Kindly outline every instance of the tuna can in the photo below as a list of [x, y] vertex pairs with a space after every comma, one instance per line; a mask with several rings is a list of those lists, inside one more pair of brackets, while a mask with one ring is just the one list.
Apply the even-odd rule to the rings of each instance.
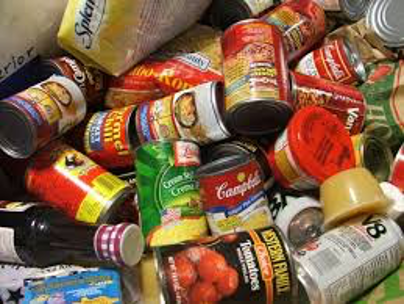
[[366, 81], [367, 76], [364, 64], [357, 49], [346, 39], [338, 38], [327, 43], [303, 57], [297, 64], [295, 71], [302, 74], [318, 77], [345, 84], [352, 84], [359, 81]]
[[398, 151], [395, 157], [392, 167], [390, 176], [388, 181], [397, 187], [403, 192], [404, 192], [404, 142], [401, 147]]
[[400, 265], [404, 248], [403, 234], [399, 226], [391, 219], [376, 215], [366, 215], [327, 232], [318, 239], [307, 244], [294, 254], [299, 279], [305, 288], [312, 303], [325, 304], [337, 304], [348, 303], [391, 273]]
[[288, 69], [283, 46], [282, 36], [276, 26], [271, 25], [261, 20], [249, 19], [235, 24], [225, 31], [222, 42], [224, 57], [225, 95], [226, 123], [234, 132], [245, 135], [261, 135], [275, 133], [283, 129], [292, 115], [291, 99]]
[[107, 171], [83, 154], [77, 151], [65, 144], [57, 141], [51, 143], [32, 157], [25, 173], [25, 186], [28, 193], [43, 201], [64, 211], [68, 216], [79, 221], [94, 224], [104, 223], [113, 217], [118, 208], [133, 194], [133, 189], [125, 182]]
[[199, 184], [203, 208], [206, 214], [210, 229], [213, 235], [220, 235], [240, 231], [263, 228], [273, 224], [272, 217], [268, 205], [268, 200], [264, 189], [262, 172], [257, 161], [251, 156], [240, 154], [219, 159], [202, 166], [197, 170], [196, 174]]
[[154, 141], [143, 144], [136, 151], [135, 167], [137, 172], [138, 199], [143, 233], [149, 246], [161, 246], [199, 238], [208, 235], [207, 222], [202, 210], [202, 204], [195, 174], [200, 164], [199, 146], [195, 143], [190, 141], [180, 141]]
[[324, 37], [326, 30], [325, 14], [323, 8], [314, 1], [312, 0], [294, 0], [286, 2], [272, 10], [266, 15], [262, 17], [263, 20], [278, 27], [283, 35], [288, 61], [291, 62], [300, 58], [312, 48], [317, 43]]
[[59, 76], [53, 76], [48, 79], [17, 94], [0, 101], [0, 148], [9, 155], [15, 158], [27, 158], [32, 155], [35, 151], [49, 143], [53, 139], [63, 134], [74, 127], [84, 119], [86, 112], [86, 103], [83, 94], [78, 86], [71, 80], [65, 77]]
[[142, 290], [145, 290], [145, 303], [152, 304], [209, 303], [225, 304], [250, 303], [265, 303], [294, 304], [299, 303], [298, 292], [298, 281], [296, 277], [294, 263], [288, 243], [283, 237], [282, 233], [277, 227], [269, 227], [264, 229], [241, 232], [213, 238], [209, 238], [194, 242], [156, 248], [152, 257], [141, 262], [140, 269]]
[[390, 148], [383, 140], [379, 138], [369, 134], [362, 133], [351, 137], [355, 153], [356, 165], [358, 167], [365, 167], [376, 177], [379, 182], [385, 181], [389, 178], [390, 174], [391, 167], [393, 162], [393, 156], [392, 152]]
[[88, 156], [103, 167], [110, 169], [126, 168], [133, 167], [134, 159], [133, 151], [140, 144], [137, 135], [135, 123], [136, 123], [136, 106], [127, 106], [129, 107], [115, 109], [96, 113], [92, 116], [86, 127], [84, 142], [85, 151]]
[[223, 106], [223, 87], [221, 83], [217, 82], [209, 82], [190, 89], [181, 91], [172, 95], [154, 101], [142, 103], [137, 110], [136, 119], [136, 126], [139, 138], [141, 142], [166, 139], [179, 139], [192, 140], [202, 144], [218, 141], [228, 138], [230, 135], [222, 120]]
[[365, 123], [366, 111], [366, 104], [362, 93], [356, 87], [335, 82], [324, 79], [302, 74], [291, 72], [292, 93], [294, 105], [294, 109], [298, 110], [310, 105], [320, 106], [324, 108], [337, 116], [351, 135], [357, 134], [361, 132]]

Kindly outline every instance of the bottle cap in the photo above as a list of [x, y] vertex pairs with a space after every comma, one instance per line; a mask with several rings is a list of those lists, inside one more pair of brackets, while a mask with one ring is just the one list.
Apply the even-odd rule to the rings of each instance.
[[387, 198], [391, 201], [391, 205], [389, 207], [386, 211], [386, 215], [390, 217], [391, 219], [396, 220], [403, 214], [404, 214], [404, 195], [399, 188], [388, 182], [381, 182], [380, 186]]

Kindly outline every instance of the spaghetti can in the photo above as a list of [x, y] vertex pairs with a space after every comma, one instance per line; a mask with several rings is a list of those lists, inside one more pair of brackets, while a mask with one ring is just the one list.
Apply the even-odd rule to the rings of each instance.
[[96, 113], [92, 116], [87, 125], [84, 137], [84, 145], [86, 154], [93, 160], [105, 168], [112, 169], [126, 168], [133, 167], [134, 158], [133, 153], [134, 149], [140, 145], [137, 135], [135, 123], [136, 106], [127, 106], [129, 107], [115, 109]]
[[225, 113], [227, 125], [235, 132], [245, 135], [261, 135], [278, 132], [284, 128], [292, 114], [290, 88], [287, 63], [281, 35], [277, 27], [256, 19], [250, 19], [236, 23], [225, 31], [222, 42], [224, 58], [225, 94]]
[[404, 144], [402, 144], [395, 157], [392, 167], [390, 176], [388, 181], [397, 187], [403, 192], [404, 192]]
[[269, 150], [267, 156], [275, 178], [283, 187], [297, 190], [301, 190], [317, 188], [325, 179], [341, 171], [355, 167], [355, 157], [351, 140], [349, 134], [346, 130], [341, 122], [333, 114], [322, 108], [315, 106], [310, 106], [298, 111], [293, 117], [287, 127]]
[[295, 71], [299, 73], [326, 79], [345, 84], [353, 84], [359, 81], [366, 81], [367, 76], [364, 64], [357, 49], [346, 39], [339, 38], [328, 42], [318, 49], [315, 50], [308, 54], [299, 61], [296, 67]]
[[47, 144], [53, 139], [60, 136], [81, 122], [85, 117], [87, 106], [82, 92], [75, 82], [63, 76], [53, 76], [48, 79], [17, 94], [0, 101], [0, 148], [9, 155], [15, 158], [29, 158], [34, 152]]
[[366, 104], [363, 95], [360, 90], [353, 86], [343, 84], [294, 72], [291, 72], [291, 83], [294, 109], [298, 110], [310, 105], [321, 106], [337, 116], [352, 136], [361, 132], [365, 123], [366, 111]]
[[287, 52], [287, 57], [289, 62], [295, 61], [300, 58], [312, 48], [317, 43], [323, 38], [326, 32], [325, 12], [322, 7], [313, 0], [294, 0], [292, 1], [288, 1], [277, 7], [262, 17], [263, 20], [278, 27], [282, 33], [285, 44], [285, 48]]
[[111, 218], [120, 206], [133, 194], [133, 190], [127, 183], [110, 173], [81, 153], [58, 141], [54, 141], [32, 157], [25, 173], [25, 186], [28, 193], [43, 201], [47, 202], [51, 205], [59, 208], [72, 218], [84, 222], [94, 224], [98, 224], [106, 222]]

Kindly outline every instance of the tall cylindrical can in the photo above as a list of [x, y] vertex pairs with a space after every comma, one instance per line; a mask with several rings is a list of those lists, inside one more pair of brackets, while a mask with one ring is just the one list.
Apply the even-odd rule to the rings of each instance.
[[391, 173], [389, 177], [389, 182], [390, 182], [396, 186], [403, 192], [404, 192], [404, 142], [398, 151], [395, 157], [394, 162], [392, 166]]
[[83, 94], [80, 88], [74, 81], [62, 76], [53, 76], [48, 79], [0, 102], [0, 148], [9, 155], [16, 158], [26, 158], [32, 155], [35, 151], [49, 143], [53, 139], [60, 136], [79, 123], [84, 119], [86, 112], [86, 102]]
[[228, 125], [234, 132], [245, 135], [260, 135], [278, 132], [284, 128], [292, 114], [290, 88], [287, 63], [281, 34], [277, 27], [260, 20], [250, 19], [235, 24], [225, 31], [222, 41], [224, 56], [225, 98], [226, 121]]

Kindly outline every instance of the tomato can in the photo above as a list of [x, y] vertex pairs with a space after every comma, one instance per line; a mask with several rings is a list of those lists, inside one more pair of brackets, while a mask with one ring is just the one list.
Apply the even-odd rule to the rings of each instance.
[[321, 106], [337, 116], [351, 135], [357, 134], [361, 132], [365, 123], [366, 111], [366, 104], [363, 95], [360, 90], [353, 86], [347, 85], [315, 77], [294, 72], [291, 72], [291, 81], [294, 109], [298, 110], [310, 105]]
[[292, 114], [290, 87], [287, 64], [281, 35], [277, 27], [260, 20], [248, 19], [235, 24], [225, 31], [222, 42], [224, 57], [225, 95], [225, 113], [227, 125], [235, 132], [244, 135], [261, 135], [278, 132], [284, 128]]
[[315, 50], [303, 57], [297, 64], [295, 71], [304, 74], [326, 79], [345, 84], [352, 84], [361, 81], [365, 81], [367, 76], [364, 64], [357, 49], [346, 39], [339, 38], [328, 42], [318, 49]]
[[28, 193], [49, 204], [59, 208], [72, 218], [84, 222], [94, 224], [104, 223], [108, 221], [122, 204], [133, 195], [133, 189], [125, 182], [107, 171], [83, 154], [58, 141], [54, 141], [32, 157], [25, 173], [25, 186]]
[[[294, 262], [291, 256], [290, 248], [281, 231], [275, 227], [269, 227], [264, 229], [247, 231], [216, 237], [207, 238], [194, 242], [156, 248], [153, 255], [140, 264], [142, 287], [146, 294], [145, 301], [148, 304], [168, 303], [172, 304], [189, 303], [215, 303], [219, 304], [254, 303], [271, 304], [275, 303], [284, 304], [294, 304], [299, 303], [298, 291], [299, 287], [295, 272]], [[157, 292], [152, 295], [149, 291], [155, 285]]]
[[287, 127], [268, 151], [267, 157], [275, 178], [283, 187], [297, 190], [301, 190], [317, 188], [325, 179], [341, 171], [355, 167], [355, 156], [352, 143], [349, 134], [337, 117], [323, 108], [315, 106], [310, 106], [298, 111], [293, 117]]
[[278, 27], [282, 33], [284, 39], [287, 56], [289, 62], [295, 61], [300, 58], [312, 48], [317, 43], [323, 38], [326, 32], [325, 12], [321, 6], [312, 0], [294, 0], [286, 2], [272, 10], [262, 17], [263, 20]]
[[389, 182], [396, 186], [403, 192], [404, 192], [404, 144], [402, 144], [396, 155], [392, 166], [391, 173], [389, 178]]
[[49, 143], [53, 139], [62, 135], [82, 121], [85, 117], [87, 106], [82, 92], [75, 82], [63, 76], [53, 76], [48, 79], [17, 94], [0, 101], [0, 148], [9, 155], [15, 158], [27, 158], [32, 155], [35, 151]]

